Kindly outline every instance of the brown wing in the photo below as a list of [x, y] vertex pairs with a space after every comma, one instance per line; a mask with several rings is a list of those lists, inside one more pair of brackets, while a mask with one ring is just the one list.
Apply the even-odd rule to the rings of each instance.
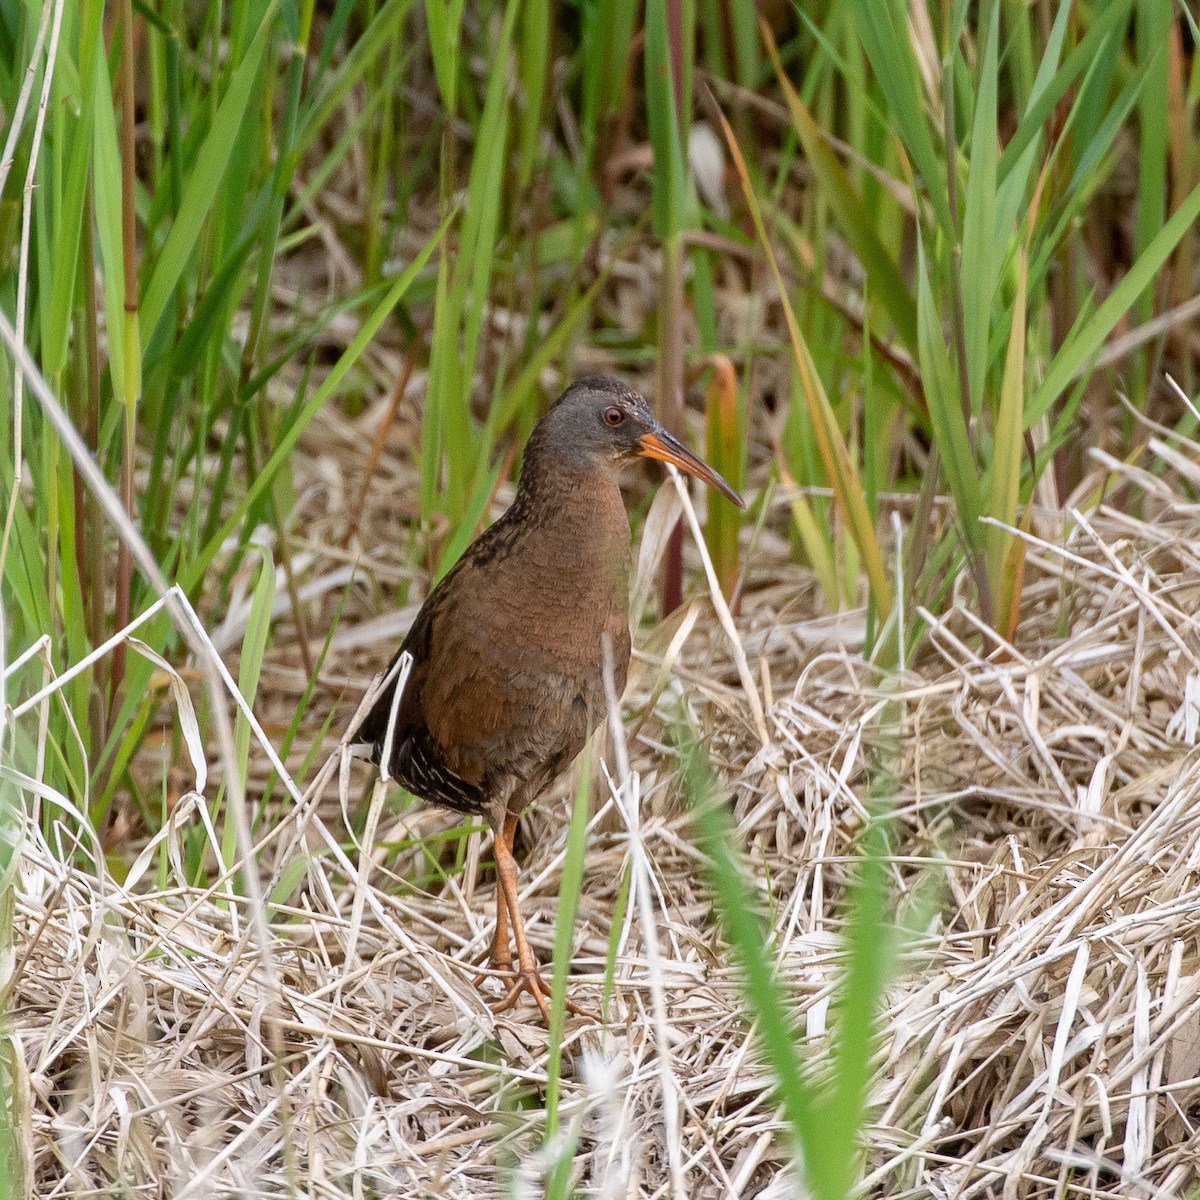
[[[511, 800], [523, 808], [576, 756], [599, 717], [597, 684], [589, 672], [565, 672], [533, 646], [519, 647], [521, 623], [482, 599], [489, 591], [475, 572], [463, 577], [456, 566], [427, 598], [397, 654], [411, 652], [413, 663], [396, 718], [390, 774], [420, 798], [466, 813], [502, 812]], [[373, 745], [377, 762], [382, 752], [394, 694], [394, 684], [379, 696], [360, 728], [358, 740]]]
[[[389, 671], [403, 653], [410, 652], [413, 661], [396, 718], [389, 774], [422, 799], [468, 813], [480, 813], [486, 808], [488, 798], [478, 782], [465, 780], [455, 772], [430, 734], [424, 715], [424, 697], [433, 659], [432, 648], [439, 616], [453, 596], [453, 581], [458, 572], [457, 564], [428, 596], [389, 667]], [[378, 698], [359, 728], [357, 741], [373, 746], [373, 760], [378, 762], [382, 755], [395, 689], [394, 681]]]
[[498, 810], [525, 807], [583, 747], [596, 706], [587, 672], [579, 672], [544, 651], [538, 631], [530, 628], [515, 611], [498, 608], [481, 588], [450, 588], [443, 606], [430, 623], [428, 668], [421, 681], [422, 738], [443, 768], [468, 787], [476, 789]]
[[[550, 510], [532, 519], [515, 505], [475, 542], [427, 598], [402, 645], [415, 659], [397, 716], [391, 773], [420, 797], [467, 812], [485, 812], [491, 817], [524, 807], [577, 754], [604, 713], [600, 643], [606, 634], [615, 645], [618, 689], [623, 685], [629, 650], [627, 616], [628, 525], [618, 490], [566, 496], [577, 511]], [[393, 697], [390, 689], [378, 699], [358, 735], [381, 753]]]

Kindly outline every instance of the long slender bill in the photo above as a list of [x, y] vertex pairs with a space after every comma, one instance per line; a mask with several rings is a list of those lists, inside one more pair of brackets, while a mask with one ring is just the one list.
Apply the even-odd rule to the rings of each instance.
[[709, 465], [693, 453], [678, 439], [664, 430], [660, 430], [641, 436], [638, 442], [641, 456], [661, 460], [672, 464], [701, 480], [709, 486], [714, 488], [740, 508], [745, 509], [747, 504], [735, 489]]

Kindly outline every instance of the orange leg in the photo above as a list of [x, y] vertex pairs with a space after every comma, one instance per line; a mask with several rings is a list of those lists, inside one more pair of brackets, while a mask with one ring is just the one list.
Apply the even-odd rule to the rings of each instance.
[[520, 910], [517, 889], [518, 868], [511, 850], [511, 836], [515, 833], [516, 819], [510, 815], [506, 818], [504, 829], [495, 832], [495, 854], [500, 894], [497, 899], [497, 930], [499, 931], [503, 907], [507, 907], [517, 948], [518, 970], [513, 985], [504, 999], [492, 1009], [496, 1012], [504, 1011], [514, 1006], [522, 992], [528, 991], [537, 1003], [544, 1020], [549, 1021], [549, 990], [538, 974], [537, 965], [527, 938]]
[[[511, 953], [505, 935], [502, 958], [496, 951], [504, 926], [506, 909], [517, 946], [518, 967], [509, 990], [503, 1000], [493, 1006], [493, 1011], [499, 1013], [514, 1007], [522, 993], [528, 991], [533, 997], [545, 1021], [549, 1023], [550, 987], [540, 975], [526, 933], [520, 910], [517, 889], [518, 868], [511, 849], [517, 823], [517, 817], [508, 814], [503, 830], [495, 833], [495, 851], [499, 888], [497, 899], [497, 933], [493, 943], [493, 964], [501, 968], [506, 963], [511, 970]], [[574, 1004], [568, 999], [565, 1006], [570, 1013], [600, 1022], [596, 1015]]]
[[[512, 955], [508, 929], [508, 907], [502, 890], [498, 890], [496, 901], [496, 921], [494, 935], [486, 960], [492, 969], [512, 973]], [[505, 820], [502, 837], [510, 849], [515, 835], [518, 818], [514, 815], [508, 814]], [[475, 977], [474, 983], [477, 987], [487, 975], [481, 973]]]

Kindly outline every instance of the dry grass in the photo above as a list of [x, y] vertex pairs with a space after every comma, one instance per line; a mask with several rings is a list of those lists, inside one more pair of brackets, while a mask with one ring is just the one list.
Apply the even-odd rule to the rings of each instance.
[[[727, 637], [705, 606], [666, 683], [696, 710], [774, 918], [776, 948], [819, 1059], [839, 951], [839, 903], [864, 811], [868, 767], [884, 758], [896, 773], [894, 891], [924, 922], [887, 997], [869, 1133], [867, 1191], [884, 1195], [1181, 1196], [1200, 1184], [1195, 1120], [1200, 1102], [1200, 706], [1200, 511], [1181, 491], [1200, 482], [1193, 446], [1150, 446], [1172, 478], [1098, 462], [1147, 519], [1107, 508], [1039, 515], [1024, 619], [1012, 652], [983, 659], [977, 620], [960, 607], [941, 620], [903, 677], [886, 681], [861, 655], [861, 615], [802, 620], [811, 584], [767, 527], [755, 556], [737, 624], [768, 721], [764, 748]], [[547, 1040], [530, 1007], [495, 1019], [469, 979], [489, 936], [495, 890], [483, 834], [472, 835], [459, 873], [446, 849], [419, 840], [452, 822], [434, 809], [385, 815], [369, 856], [347, 848], [341, 808], [357, 805], [366, 777], [357, 765], [340, 778], [335, 754], [301, 803], [285, 797], [259, 823], [268, 937], [263, 945], [235, 870], [204, 891], [183, 882], [181, 834], [206, 817], [185, 762], [172, 764], [179, 793], [169, 825], [122, 881], [104, 869], [62, 800], [20, 777], [27, 807], [14, 879], [14, 953], [3, 961], [27, 1184], [39, 1196], [385, 1195], [478, 1197], [505, 1193], [510, 1168], [518, 1195], [536, 1195], [562, 1141], [543, 1147]], [[738, 985], [715, 935], [702, 872], [653, 700], [662, 676], [648, 653], [624, 700], [633, 774], [596, 798], [573, 966], [576, 998], [598, 1007], [615, 897], [630, 862], [646, 864], [620, 935], [610, 1023], [568, 1022], [562, 1122], [580, 1135], [575, 1160], [579, 1188], [601, 1197], [785, 1195], [792, 1187], [769, 1083], [741, 1020]], [[333, 547], [368, 446], [361, 429], [326, 415], [304, 463], [308, 600], [327, 620], [351, 588], [325, 673], [331, 688], [348, 687], [335, 732], [412, 614], [379, 598], [406, 575], [393, 498], [405, 480], [380, 478], [362, 514], [363, 543], [383, 548], [359, 563]], [[534, 948], [548, 961], [567, 824], [565, 785], [525, 819], [523, 883]], [[260, 709], [269, 738], [285, 727], [304, 683], [284, 600]], [[241, 642], [236, 605], [213, 639], [225, 652]], [[270, 768], [259, 747], [248, 792], [260, 796]], [[900, 712], [899, 755], [879, 718]], [[52, 846], [35, 813], [57, 806]], [[328, 710], [327, 697], [308, 714], [313, 731]], [[661, 989], [666, 1021], [655, 1022], [655, 989]]]

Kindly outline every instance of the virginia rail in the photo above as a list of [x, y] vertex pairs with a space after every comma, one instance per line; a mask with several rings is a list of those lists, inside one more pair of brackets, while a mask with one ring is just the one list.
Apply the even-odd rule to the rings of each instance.
[[[603, 642], [611, 643], [617, 693], [625, 686], [631, 644], [628, 617], [631, 531], [618, 483], [619, 468], [637, 456], [675, 463], [744, 508], [743, 500], [725, 480], [663, 428], [642, 396], [617, 380], [597, 376], [574, 383], [554, 403], [529, 437], [515, 502], [469, 548], [427, 597], [396, 656], [408, 651], [414, 660], [396, 714], [389, 774], [419, 798], [487, 820], [493, 831], [499, 890], [491, 963], [513, 979], [509, 992], [493, 1011], [510, 1009], [527, 990], [548, 1020], [548, 989], [538, 972], [520, 912], [512, 844], [519, 816], [574, 758], [604, 718]], [[393, 705], [393, 683], [378, 698], [358, 731], [358, 742], [370, 744], [374, 761], [380, 761]], [[515, 937], [518, 967], [514, 973], [507, 925]]]

